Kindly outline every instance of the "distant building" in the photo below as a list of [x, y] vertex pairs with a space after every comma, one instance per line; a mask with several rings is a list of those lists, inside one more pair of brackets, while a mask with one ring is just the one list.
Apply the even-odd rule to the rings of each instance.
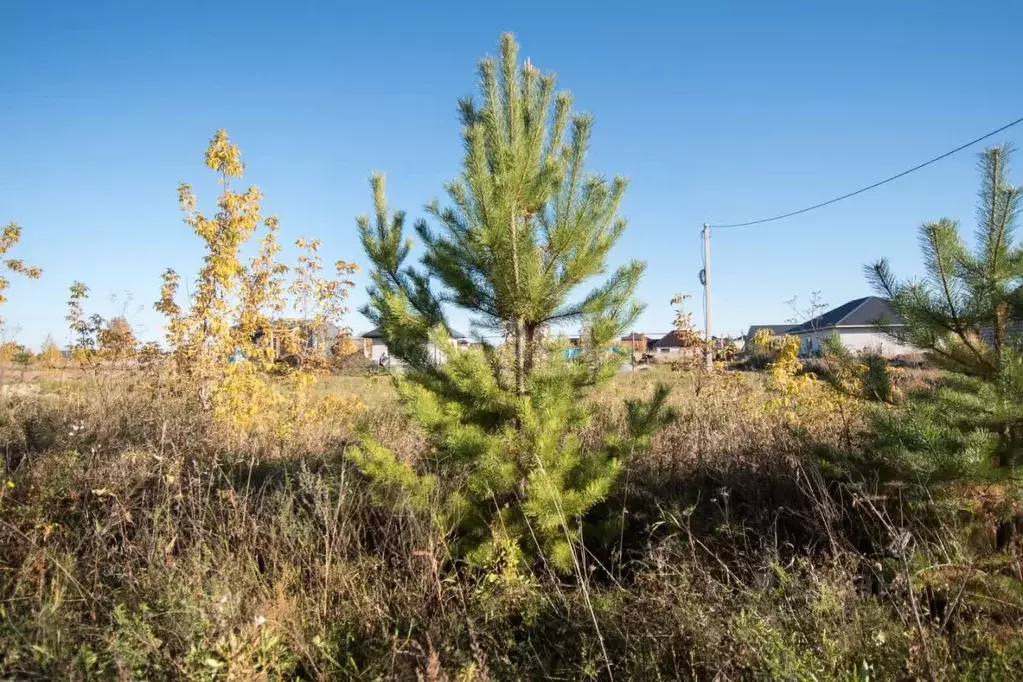
[[[632, 334], [622, 336], [613, 342], [613, 346], [626, 353], [631, 352], [646, 353], [652, 341], [647, 335], [637, 332]], [[570, 347], [577, 348], [581, 348], [583, 344], [583, 338], [577, 335], [564, 337]]]
[[280, 357], [300, 351], [307, 352], [321, 352], [326, 355], [330, 355], [334, 346], [345, 332], [335, 325], [330, 323], [315, 325], [311, 321], [295, 318], [284, 318], [271, 321], [269, 325], [259, 327], [252, 336], [252, 342], [260, 345], [265, 344], [272, 348], [275, 356]]
[[[393, 357], [387, 347], [382, 330], [376, 327], [355, 339], [356, 344], [368, 358], [378, 365], [385, 356], [387, 365], [402, 365], [401, 361]], [[468, 337], [448, 327], [448, 334], [460, 349], [468, 347], [471, 343]], [[428, 345], [436, 363], [444, 363], [444, 357], [442, 352], [431, 344]]]
[[649, 345], [649, 339], [645, 334], [637, 333], [633, 333], [622, 337], [617, 345], [627, 352], [640, 353], [646, 353]]
[[389, 355], [384, 339], [383, 334], [378, 326], [364, 333], [356, 338], [356, 343], [361, 349], [365, 355], [375, 363], [379, 363], [381, 357], [385, 355]]
[[802, 324], [789, 328], [784, 334], [799, 337], [801, 341], [800, 351], [801, 355], [814, 355], [820, 353], [822, 340], [836, 333], [845, 347], [854, 352], [867, 351], [876, 352], [886, 357], [891, 357], [917, 352], [913, 347], [899, 343], [878, 329], [879, 322], [896, 329], [904, 327], [903, 322], [885, 299], [869, 296], [848, 302]]
[[679, 335], [677, 331], [672, 331], [659, 339], [649, 341], [648, 346], [648, 352], [660, 356], [671, 356], [692, 355], [699, 352], [699, 347], [690, 340], [684, 337]]

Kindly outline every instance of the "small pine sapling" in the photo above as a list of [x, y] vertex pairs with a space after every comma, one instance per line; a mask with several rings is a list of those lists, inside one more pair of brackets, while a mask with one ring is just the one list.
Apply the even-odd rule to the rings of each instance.
[[[986, 149], [980, 156], [981, 189], [979, 195], [975, 248], [971, 251], [961, 238], [958, 223], [947, 218], [921, 225], [920, 240], [926, 273], [920, 280], [898, 280], [884, 258], [865, 269], [876, 290], [887, 299], [904, 324], [886, 330], [899, 342], [920, 348], [946, 374], [937, 382], [908, 396], [905, 410], [878, 413], [875, 424], [877, 450], [890, 459], [930, 481], [953, 480], [957, 481], [998, 480], [1019, 492], [1019, 466], [1023, 449], [1023, 342], [1018, 333], [1018, 323], [1023, 317], [1023, 247], [1013, 239], [1021, 202], [1021, 190], [1008, 184], [1008, 169], [1013, 150], [1009, 145]], [[1016, 524], [1011, 520], [1001, 522], [1000, 545], [1009, 542]]]
[[[374, 268], [365, 315], [381, 327], [389, 353], [405, 367], [395, 384], [410, 419], [426, 433], [432, 445], [424, 459], [414, 464], [403, 462], [369, 437], [351, 456], [367, 476], [403, 494], [408, 503], [428, 507], [453, 553], [471, 564], [515, 571], [542, 556], [559, 571], [578, 568], [577, 548], [588, 528], [588, 514], [608, 497], [623, 467], [624, 440], [644, 438], [647, 434], [608, 436], [596, 446], [580, 436], [593, 419], [585, 392], [614, 375], [620, 362], [610, 347], [642, 312], [633, 295], [644, 265], [634, 260], [612, 272], [606, 281], [575, 299], [580, 286], [606, 271], [607, 255], [627, 227], [617, 211], [627, 182], [619, 176], [610, 181], [584, 172], [593, 119], [571, 113], [571, 96], [555, 92], [553, 76], [540, 74], [528, 61], [519, 69], [514, 38], [505, 35], [499, 63], [487, 58], [480, 63], [481, 104], [467, 98], [460, 103], [465, 153], [462, 176], [446, 186], [450, 206], [432, 202], [425, 209], [440, 229], [420, 220], [414, 227], [424, 247], [421, 268], [407, 263], [413, 243], [405, 234], [405, 213], [388, 211], [381, 174], [371, 177], [376, 215], [358, 219], [359, 236]], [[483, 342], [466, 349], [452, 343], [443, 305], [467, 311], [477, 328], [506, 335], [506, 349]], [[582, 353], [571, 358], [547, 333], [553, 326], [583, 324]], [[648, 407], [631, 407], [644, 424], [661, 424], [666, 393], [658, 392]]]

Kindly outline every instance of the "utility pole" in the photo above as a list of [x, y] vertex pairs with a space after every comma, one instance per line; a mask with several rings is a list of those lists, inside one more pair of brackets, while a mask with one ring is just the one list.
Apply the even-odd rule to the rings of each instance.
[[700, 275], [704, 287], [705, 331], [706, 346], [705, 351], [705, 365], [708, 370], [713, 368], [714, 349], [712, 344], [711, 327], [711, 274], [710, 251], [710, 224], [704, 223], [702, 232], [704, 268]]

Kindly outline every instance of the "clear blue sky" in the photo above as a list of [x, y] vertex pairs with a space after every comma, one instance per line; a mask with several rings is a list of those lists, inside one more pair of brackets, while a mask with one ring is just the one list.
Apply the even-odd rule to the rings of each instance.
[[[534, 66], [558, 73], [559, 81], [596, 120], [590, 168], [605, 174], [626, 174], [632, 181], [622, 210], [632, 225], [612, 259], [642, 258], [649, 266], [639, 294], [649, 305], [638, 331], [666, 331], [671, 322], [668, 300], [675, 291], [699, 294], [700, 224], [759, 218], [813, 203], [894, 173], [1023, 115], [1023, 89], [1018, 88], [1023, 2], [697, 3], [515, 3], [37, 2], [11, 0], [0, 11], [0, 222], [19, 221], [25, 234], [15, 254], [45, 269], [41, 282], [14, 281], [1, 315], [21, 329], [18, 340], [37, 347], [48, 332], [63, 343], [66, 291], [74, 279], [93, 289], [91, 310], [109, 315], [120, 309], [107, 298], [129, 290], [145, 309], [131, 316], [150, 339], [160, 334], [161, 319], [152, 309], [164, 268], [193, 273], [203, 252], [176, 209], [176, 184], [188, 180], [208, 203], [218, 189], [201, 162], [207, 140], [217, 128], [226, 127], [248, 164], [246, 179], [264, 190], [266, 212], [280, 215], [284, 242], [304, 235], [323, 239], [325, 256], [366, 262], [355, 236], [354, 216], [371, 208], [366, 175], [375, 168], [387, 172], [391, 203], [415, 216], [459, 170], [460, 144], [455, 100], [474, 91], [476, 59], [495, 52], [500, 32], [513, 30]], [[737, 332], [752, 323], [776, 323], [792, 316], [785, 299], [817, 290], [833, 305], [867, 293], [860, 266], [888, 255], [899, 273], [919, 272], [916, 227], [922, 221], [946, 216], [961, 219], [972, 235], [976, 181], [973, 149], [871, 193], [798, 218], [761, 227], [719, 231], [712, 240], [716, 333]], [[996, 140], [1023, 142], [1023, 124]], [[350, 324], [359, 333], [368, 325], [354, 312]], [[1013, 178], [1023, 184], [1023, 158]], [[362, 301], [363, 272], [354, 302]]]

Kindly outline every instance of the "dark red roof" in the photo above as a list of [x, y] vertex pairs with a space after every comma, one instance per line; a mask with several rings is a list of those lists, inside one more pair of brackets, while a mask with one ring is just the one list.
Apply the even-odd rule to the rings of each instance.
[[690, 347], [695, 344], [689, 342], [685, 342], [679, 338], [677, 331], [673, 331], [657, 340], [649, 343], [649, 347], [664, 348], [673, 348]]

